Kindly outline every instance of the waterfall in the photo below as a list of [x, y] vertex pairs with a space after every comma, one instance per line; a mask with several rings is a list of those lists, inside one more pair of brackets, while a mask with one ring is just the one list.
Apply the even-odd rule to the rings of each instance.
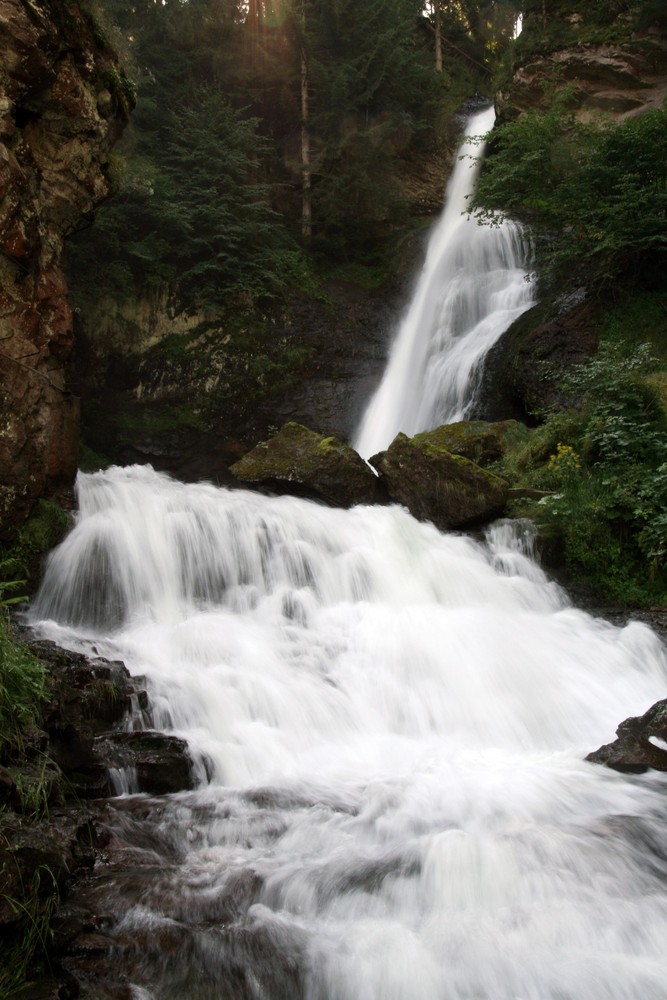
[[159, 799], [122, 795], [106, 809], [110, 836], [127, 867], [102, 866], [90, 882], [97, 952], [106, 948], [133, 997], [151, 1000], [590, 1000], [663, 1000], [667, 978], [667, 841], [664, 824], [665, 775], [626, 776], [583, 762], [584, 753], [611, 739], [617, 724], [665, 695], [667, 659], [657, 637], [639, 622], [620, 629], [573, 608], [531, 558], [528, 527], [500, 522], [482, 539], [440, 533], [397, 507], [330, 509], [308, 501], [176, 482], [143, 466], [78, 476], [79, 510], [74, 528], [50, 559], [30, 616], [37, 632], [66, 646], [125, 661], [131, 673], [145, 677], [155, 723], [187, 739], [194, 754], [206, 758], [210, 782], [197, 790]]
[[[384, 376], [364, 415], [354, 442], [355, 449], [367, 458], [387, 447], [400, 430], [408, 435], [468, 417], [474, 408], [483, 358], [505, 330], [533, 303], [533, 287], [526, 278], [527, 250], [520, 226], [508, 220], [496, 227], [480, 226], [467, 212], [468, 198], [473, 190], [482, 150], [468, 139], [461, 147], [447, 190], [444, 212], [431, 235], [424, 264], [408, 309], [395, 337]], [[469, 136], [487, 133], [494, 124], [494, 112], [491, 108], [471, 116], [465, 127]]]

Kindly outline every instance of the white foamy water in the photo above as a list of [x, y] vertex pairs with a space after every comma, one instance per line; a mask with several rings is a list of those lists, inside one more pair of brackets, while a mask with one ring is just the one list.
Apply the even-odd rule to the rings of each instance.
[[[430, 238], [425, 259], [410, 305], [397, 331], [383, 378], [363, 417], [354, 442], [355, 449], [366, 458], [387, 447], [400, 430], [409, 435], [469, 417], [475, 404], [484, 357], [511, 323], [533, 304], [533, 286], [525, 279], [529, 254], [520, 226], [508, 220], [496, 227], [480, 226], [466, 211], [480, 165], [471, 158], [481, 155], [482, 149], [468, 140], [462, 145], [447, 191], [444, 211]], [[492, 107], [469, 118], [465, 131], [470, 136], [488, 133], [495, 121]]]
[[[583, 761], [627, 716], [642, 713], [666, 693], [666, 659], [657, 637], [641, 623], [619, 629], [572, 608], [530, 557], [521, 529], [501, 522], [482, 540], [440, 533], [395, 506], [333, 510], [307, 501], [180, 484], [143, 466], [79, 477], [80, 510], [73, 532], [53, 554], [31, 616], [41, 635], [125, 662], [133, 674], [146, 676], [156, 724], [183, 736], [209, 763], [210, 785], [165, 800], [154, 822], [179, 858], [159, 867], [131, 901], [111, 884], [112, 940], [141, 942], [131, 973], [133, 995], [163, 1000], [227, 997], [334, 1000], [664, 1000], [667, 977], [667, 842], [664, 831], [665, 776], [655, 774], [629, 778]], [[195, 927], [189, 948], [164, 947], [165, 935], [182, 934]]]

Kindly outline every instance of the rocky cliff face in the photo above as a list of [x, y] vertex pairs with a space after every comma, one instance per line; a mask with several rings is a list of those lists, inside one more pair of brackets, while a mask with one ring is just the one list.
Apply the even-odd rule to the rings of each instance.
[[183, 312], [176, 299], [161, 295], [116, 306], [105, 299], [92, 314], [77, 316], [76, 380], [82, 394], [82, 439], [93, 451], [118, 464], [149, 463], [180, 478], [226, 481], [228, 468], [242, 453], [286, 421], [297, 420], [320, 432], [348, 440], [383, 369], [387, 341], [405, 292], [399, 278], [378, 290], [370, 291], [351, 282], [328, 280], [324, 289], [329, 302], [318, 301], [306, 295], [294, 295], [270, 314], [225, 317]]
[[589, 121], [602, 115], [616, 117], [641, 113], [651, 108], [661, 108], [667, 96], [667, 18], [656, 6], [652, 14], [633, 19], [629, 10], [622, 9], [631, 6], [621, 2], [615, 15], [611, 12], [605, 25], [593, 21], [588, 7], [578, 10], [575, 4], [542, 18], [535, 13], [524, 21], [525, 43], [518, 45], [518, 56], [511, 78], [495, 97], [499, 120], [508, 120], [528, 110], [549, 107], [554, 89], [571, 87], [572, 103], [580, 120]]
[[127, 118], [132, 98], [130, 89], [94, 22], [79, 4], [34, 0], [0, 0], [0, 542], [10, 540], [38, 497], [68, 489], [75, 473], [78, 442], [79, 401], [68, 388], [67, 363], [73, 346], [72, 315], [67, 296], [67, 285], [60, 263], [63, 240], [109, 191], [105, 172], [109, 150]]

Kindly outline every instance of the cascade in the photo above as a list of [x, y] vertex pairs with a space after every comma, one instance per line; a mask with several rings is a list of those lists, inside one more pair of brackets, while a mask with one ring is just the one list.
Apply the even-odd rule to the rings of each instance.
[[[104, 954], [126, 992], [96, 981], [94, 995], [139, 1000], [602, 1000], [664, 1000], [667, 977], [667, 840], [664, 827], [665, 774], [623, 775], [584, 762], [586, 752], [611, 739], [619, 720], [642, 713], [665, 694], [667, 655], [653, 631], [636, 621], [620, 628], [575, 609], [532, 558], [529, 526], [499, 521], [480, 538], [441, 533], [395, 506], [329, 509], [309, 501], [179, 482], [137, 465], [78, 477], [78, 509], [72, 531], [52, 554], [29, 616], [35, 632], [66, 647], [123, 662], [146, 682], [153, 725], [186, 739], [201, 779], [197, 790], [156, 798], [134, 793], [136, 774], [113, 773], [116, 795], [105, 811], [111, 853], [72, 904], [89, 912], [94, 933], [81, 946]], [[452, 181], [441, 234], [437, 228], [421, 282], [383, 382], [360, 433], [361, 449], [369, 455], [395, 434], [466, 414], [480, 357], [502, 328], [530, 303], [515, 227], [480, 231], [460, 217], [460, 194], [470, 189], [473, 171], [461, 160]], [[471, 132], [490, 127], [475, 119]]]
[[[426, 257], [410, 303], [393, 342], [384, 376], [362, 419], [353, 444], [356, 450], [367, 459], [387, 447], [400, 430], [409, 436], [442, 424], [468, 418], [474, 409], [484, 357], [511, 323], [533, 304], [533, 287], [526, 277], [527, 249], [520, 226], [507, 219], [498, 226], [480, 226], [467, 212], [468, 199], [473, 190], [482, 150], [469, 138], [461, 146], [447, 190], [444, 210], [430, 237]], [[492, 128], [495, 114], [492, 107], [469, 117], [465, 129], [469, 136], [484, 134]]]
[[210, 777], [195, 790], [157, 799], [129, 793], [119, 776], [105, 820], [124, 865], [100, 866], [87, 887], [98, 942], [136, 1000], [585, 1000], [663, 1000], [667, 977], [667, 843], [664, 827], [665, 774], [626, 776], [584, 762], [584, 753], [611, 738], [618, 722], [664, 696], [667, 662], [658, 638], [640, 622], [618, 628], [575, 609], [532, 559], [527, 526], [499, 522], [482, 539], [441, 533], [397, 507], [330, 509], [305, 500], [179, 483], [144, 466], [78, 476], [79, 511], [72, 532], [52, 554], [30, 616], [38, 633], [67, 647], [121, 660], [146, 680], [154, 724], [185, 738]]

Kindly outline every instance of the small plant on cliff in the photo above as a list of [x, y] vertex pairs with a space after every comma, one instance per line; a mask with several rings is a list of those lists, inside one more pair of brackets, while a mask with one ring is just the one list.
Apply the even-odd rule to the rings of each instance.
[[48, 961], [48, 952], [52, 936], [50, 924], [59, 897], [57, 882], [54, 874], [48, 866], [41, 865], [34, 872], [30, 885], [25, 887], [25, 892], [20, 899], [4, 894], [0, 896], [6, 907], [15, 914], [16, 919], [3, 939], [3, 961], [0, 970], [0, 1000], [20, 997], [35, 980], [36, 975]]
[[8, 605], [22, 598], [6, 594], [17, 584], [0, 584], [0, 763], [7, 763], [19, 755], [38, 727], [41, 707], [46, 697], [46, 668], [28, 649], [14, 642], [10, 633]]

